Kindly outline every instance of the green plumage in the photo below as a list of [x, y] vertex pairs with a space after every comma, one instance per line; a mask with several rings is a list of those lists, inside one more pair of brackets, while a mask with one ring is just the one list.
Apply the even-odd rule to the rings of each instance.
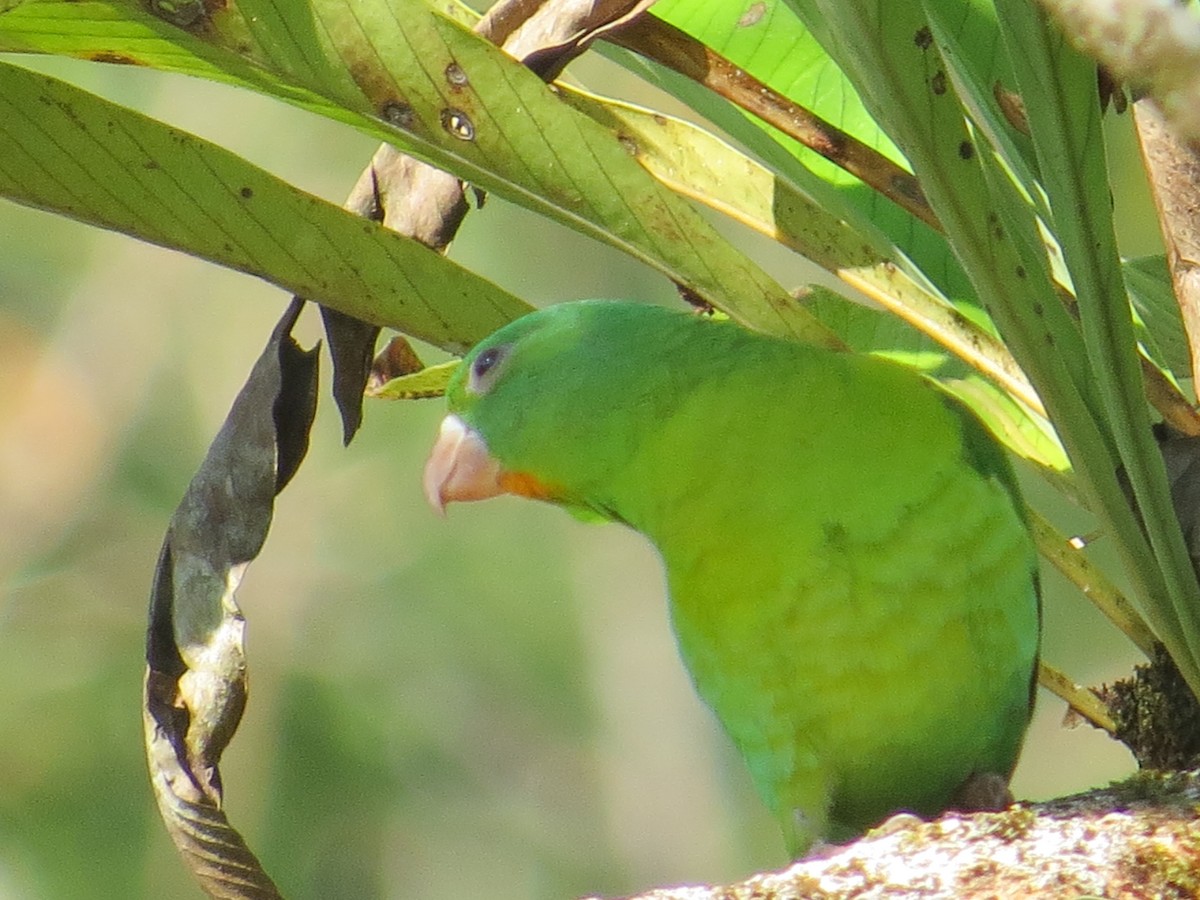
[[1036, 559], [1007, 462], [981, 426], [955, 400], [909, 369], [876, 358], [826, 351], [762, 336], [728, 323], [631, 303], [567, 303], [525, 317], [486, 339], [469, 354], [448, 391], [449, 409], [482, 438], [490, 453], [527, 493], [624, 522], [646, 535], [660, 551], [668, 576], [671, 615], [681, 654], [697, 688], [744, 756], [759, 792], [783, 825], [791, 851], [800, 853], [815, 839], [846, 839], [899, 810], [933, 815], [950, 806], [957, 790], [974, 774], [1011, 775], [1028, 721], [1039, 637]]

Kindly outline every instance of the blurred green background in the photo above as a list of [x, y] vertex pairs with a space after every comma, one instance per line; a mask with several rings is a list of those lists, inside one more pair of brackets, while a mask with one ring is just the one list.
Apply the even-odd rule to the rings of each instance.
[[[441, 413], [440, 403], [369, 404], [362, 434], [347, 450], [326, 392], [306, 464], [279, 500], [270, 540], [238, 593], [249, 624], [250, 708], [223, 764], [228, 810], [288, 898], [551, 898], [624, 893], [659, 884], [729, 880], [784, 862], [782, 846], [730, 748], [689, 688], [669, 637], [658, 561], [638, 537], [615, 526], [587, 526], [550, 507], [508, 499], [457, 508], [441, 521], [424, 506], [419, 474]], [[0, 206], [0, 898], [200, 898], [161, 828], [144, 773], [140, 717], [143, 627], [151, 574], [167, 520], [288, 298], [269, 285], [175, 254], [10, 204]], [[225, 88], [131, 69], [22, 59], [230, 147], [308, 190], [339, 204], [373, 149], [371, 140], [307, 114]], [[492, 198], [468, 219], [452, 256], [537, 304], [585, 296], [636, 296], [668, 302], [674, 291], [661, 277], [611, 251]], [[1132, 771], [1129, 755], [1097, 731], [1062, 727], [1063, 704], [1044, 694], [1013, 786], [1018, 797], [1036, 799], [1088, 788]], [[1078, 680], [1093, 683], [1122, 677], [1136, 659], [1131, 647], [1050, 572], [1045, 655]], [[1117, 192], [1130, 253], [1154, 249], [1140, 191], [1135, 181]], [[813, 277], [800, 261], [745, 235], [744, 242], [790, 288]], [[591, 86], [610, 91], [629, 86], [599, 63], [581, 72]], [[299, 333], [306, 345], [317, 339], [316, 316], [309, 312]], [[1088, 522], [1059, 515], [1064, 527], [1086, 529]]]

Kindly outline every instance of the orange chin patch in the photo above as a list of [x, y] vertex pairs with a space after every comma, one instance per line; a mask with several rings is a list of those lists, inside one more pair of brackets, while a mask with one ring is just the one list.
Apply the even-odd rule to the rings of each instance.
[[522, 472], [502, 472], [499, 476], [499, 483], [503, 491], [516, 495], [532, 499], [548, 501], [554, 501], [562, 498], [563, 492], [540, 481], [532, 475]]

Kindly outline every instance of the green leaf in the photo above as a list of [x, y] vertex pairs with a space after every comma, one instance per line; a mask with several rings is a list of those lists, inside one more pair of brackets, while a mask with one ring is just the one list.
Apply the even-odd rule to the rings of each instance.
[[[997, 152], [1023, 192], [1036, 206], [1040, 217], [1048, 213], [1038, 179], [1037, 160], [1031, 142], [1004, 117], [995, 94], [996, 87], [1008, 90], [1015, 84], [1007, 63], [1007, 57], [993, 41], [989, 56], [993, 63], [989, 68], [979, 65], [978, 48], [963, 40], [961, 34], [942, 17], [933, 15], [930, 20], [931, 35], [937, 43], [948, 74], [973, 126], [993, 151]], [[993, 18], [990, 29], [993, 38], [998, 38], [997, 25]], [[988, 11], [985, 7], [968, 21], [977, 21]]]
[[855, 227], [823, 205], [810, 199], [799, 187], [698, 126], [673, 117], [563, 87], [563, 99], [624, 136], [627, 145], [649, 171], [673, 189], [738, 220], [816, 262], [862, 294], [925, 333], [1014, 395], [1035, 412], [1041, 412], [1041, 403], [1006, 348], [994, 336], [955, 310], [885, 236], [867, 222], [856, 222]]
[[615, 135], [563, 105], [537, 76], [486, 41], [432, 10], [421, 0], [319, 0], [303, 6], [290, 0], [253, 0], [215, 11], [204, 26], [187, 31], [169, 26], [132, 3], [48, 0], [26, 3], [0, 15], [0, 50], [55, 52], [91, 58], [119, 58], [166, 70], [199, 74], [262, 91], [383, 137], [410, 154], [630, 253], [754, 327], [821, 343], [829, 337], [791, 301], [784, 289], [716, 232], [691, 206], [652, 179], [621, 146]]
[[[765, 0], [762, 16], [747, 24], [746, 4], [740, 0], [662, 0], [653, 7], [653, 13], [697, 38], [769, 86], [773, 90], [812, 111], [900, 164], [908, 166], [903, 155], [865, 106], [856, 89], [832, 57], [784, 0]], [[978, 308], [973, 289], [942, 237], [829, 161], [785, 135], [712, 96], [669, 75], [660, 75], [662, 86], [675, 93], [810, 194], [820, 205], [848, 217], [852, 223], [867, 222], [883, 233], [946, 296], [970, 310]]]
[[972, 409], [989, 430], [1014, 453], [1049, 471], [1056, 482], [1071, 468], [1053, 429], [1045, 418], [1014, 399], [1012, 395], [994, 382], [972, 373], [960, 359], [950, 356], [929, 339], [895, 316], [851, 302], [831, 291], [813, 288], [803, 299], [810, 311], [830, 328], [852, 349], [892, 359], [923, 371]]
[[918, 332], [899, 318], [848, 300], [832, 290], [814, 286], [804, 292], [801, 299], [812, 313], [834, 331], [852, 350], [893, 359], [924, 372], [931, 373], [951, 367], [960, 375], [966, 369], [960, 364], [954, 366], [953, 358], [926, 336]]
[[1133, 322], [1117, 249], [1097, 94], [1095, 63], [1076, 52], [1030, 0], [997, 0], [1025, 105], [1056, 233], [1075, 288], [1083, 337], [1101, 401], [1167, 594], [1146, 596], [1149, 618], [1194, 689], [1200, 689], [1200, 589], [1173, 508], [1161, 453], [1152, 435], [1135, 342]]
[[264, 278], [306, 298], [378, 324], [389, 325], [449, 350], [459, 351], [530, 308], [524, 302], [421, 245], [289, 185], [220, 147], [104, 100], [58, 80], [0, 62], [0, 196], [134, 236]]
[[394, 400], [399, 399], [405, 400], [426, 399], [438, 397], [444, 394], [451, 378], [459, 365], [459, 361], [455, 360], [450, 362], [429, 366], [416, 372], [394, 378], [377, 387], [368, 387], [368, 393], [375, 398]]
[[1062, 481], [1052, 476], [1070, 472], [1070, 462], [1052, 426], [1045, 418], [1031, 412], [991, 382], [974, 375], [961, 378], [943, 378], [938, 380], [973, 411], [995, 436], [1014, 453], [1050, 471], [1052, 484], [1058, 485]]
[[[808, 109], [902, 165], [906, 165], [903, 155], [866, 109], [854, 88], [830, 56], [790, 8], [779, 0], [767, 0], [761, 4], [761, 16], [747, 17], [745, 3], [740, 0], [659, 0], [652, 9], [655, 15], [694, 36], [785, 97], [803, 104]], [[858, 180], [827, 159], [749, 116], [747, 120], [769, 133], [809, 170], [834, 185], [857, 186]]]
[[[1009, 346], [1040, 394], [1073, 464], [1084, 500], [1113, 535], [1141, 599], [1165, 595], [1164, 577], [1115, 476], [1120, 463], [1095, 385], [1095, 375], [1077, 327], [1056, 297], [1034, 211], [993, 154], [974, 147], [973, 136], [926, 17], [943, 21], [943, 31], [973, 11], [974, 2], [947, 8], [946, 4], [906, 0], [882, 4], [858, 0], [788, 0], [855, 84], [868, 108], [903, 150], [919, 179], [959, 258]], [[1190, 680], [1200, 685], [1200, 670], [1191, 665]]]
[[1139, 337], [1140, 341], [1163, 368], [1179, 377], [1188, 377], [1192, 367], [1191, 354], [1182, 318], [1165, 257], [1160, 254], [1125, 261], [1123, 266], [1124, 280], [1134, 307], [1145, 330]]

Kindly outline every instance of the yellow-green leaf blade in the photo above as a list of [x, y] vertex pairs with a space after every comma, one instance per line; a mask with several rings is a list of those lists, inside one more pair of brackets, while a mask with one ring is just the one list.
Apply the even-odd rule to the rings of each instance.
[[263, 277], [307, 298], [373, 322], [389, 325], [448, 349], [459, 350], [529, 309], [522, 301], [418, 244], [295, 188], [215, 145], [99, 98], [63, 82], [8, 64], [0, 64], [0, 195], [24, 204], [48, 209]]
[[[0, 12], [0, 50], [67, 53], [92, 59], [123, 55], [142, 64], [240, 84], [339, 119], [392, 142], [406, 152], [632, 254], [754, 327], [821, 343], [830, 338], [764, 271], [720, 235], [685, 201], [651, 178], [622, 148], [616, 135], [563, 105], [534, 73], [419, 0], [336, 0], [243, 2], [236, 11], [255, 23], [248, 36], [228, 20], [233, 11], [215, 12], [213, 27], [188, 31], [163, 24], [137, 4], [95, 0], [40, 0]], [[305, 18], [306, 28], [297, 30], [297, 15]], [[323, 53], [319, 66], [311, 57]]]

